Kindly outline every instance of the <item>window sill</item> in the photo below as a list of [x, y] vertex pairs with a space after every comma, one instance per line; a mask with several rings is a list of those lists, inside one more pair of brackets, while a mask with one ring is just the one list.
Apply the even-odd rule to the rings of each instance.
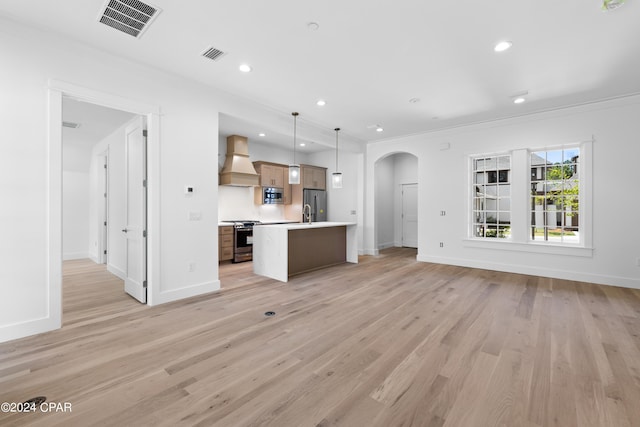
[[582, 257], [593, 257], [593, 248], [581, 247], [581, 246], [544, 243], [525, 243], [502, 240], [497, 241], [473, 239], [463, 239], [463, 246], [467, 247], [476, 248], [514, 251], [545, 254], [573, 256]]

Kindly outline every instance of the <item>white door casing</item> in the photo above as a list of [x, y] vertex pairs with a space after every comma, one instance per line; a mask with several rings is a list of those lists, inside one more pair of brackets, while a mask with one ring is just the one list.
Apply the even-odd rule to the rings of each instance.
[[418, 244], [417, 236], [418, 232], [418, 211], [417, 207], [418, 189], [418, 184], [402, 184], [402, 246], [405, 247], [417, 248]]
[[138, 117], [136, 121], [127, 127], [125, 131], [126, 193], [126, 225], [122, 231], [126, 241], [126, 264], [125, 291], [140, 302], [146, 303], [146, 185], [146, 140], [143, 117]]
[[107, 264], [108, 260], [108, 150], [100, 156], [102, 160], [103, 173], [100, 176], [100, 189], [103, 193], [99, 199], [101, 201], [99, 209], [100, 213], [98, 217], [100, 222], [98, 229], [100, 230], [99, 241], [100, 242], [99, 247], [98, 260], [103, 264]]

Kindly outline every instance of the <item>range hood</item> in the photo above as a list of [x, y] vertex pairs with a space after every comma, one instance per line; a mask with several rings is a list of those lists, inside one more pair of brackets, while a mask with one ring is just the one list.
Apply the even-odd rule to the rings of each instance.
[[245, 186], [259, 186], [259, 176], [249, 158], [248, 144], [247, 137], [236, 135], [227, 136], [227, 151], [225, 161], [221, 172], [219, 181], [220, 185]]

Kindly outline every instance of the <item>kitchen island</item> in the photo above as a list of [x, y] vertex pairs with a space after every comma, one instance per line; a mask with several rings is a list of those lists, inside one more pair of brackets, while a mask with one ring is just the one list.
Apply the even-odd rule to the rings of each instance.
[[253, 241], [253, 268], [255, 274], [264, 276], [287, 282], [289, 277], [297, 274], [347, 262], [352, 263], [358, 263], [356, 223], [346, 222], [316, 222], [311, 224], [305, 223], [282, 224], [272, 225], [259, 225], [254, 228]]

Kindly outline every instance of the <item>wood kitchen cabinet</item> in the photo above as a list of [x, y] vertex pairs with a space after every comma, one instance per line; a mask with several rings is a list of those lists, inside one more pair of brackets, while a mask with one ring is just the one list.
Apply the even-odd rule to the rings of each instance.
[[262, 191], [261, 187], [268, 187], [283, 188], [283, 204], [291, 204], [291, 186], [288, 182], [288, 166], [280, 164], [260, 161], [257, 161], [252, 163], [260, 176], [259, 187], [255, 189], [255, 197], [254, 199], [256, 204], [262, 204]]
[[219, 237], [218, 235], [219, 245], [219, 261], [232, 260], [234, 255], [234, 226], [219, 226], [218, 229]]
[[302, 188], [313, 189], [326, 190], [326, 168], [319, 167], [315, 166], [305, 165], [301, 165], [302, 183]]
[[285, 168], [281, 165], [269, 163], [261, 162], [253, 162], [254, 166], [256, 170], [260, 176], [260, 186], [264, 186], [282, 188], [284, 187], [284, 170]]

